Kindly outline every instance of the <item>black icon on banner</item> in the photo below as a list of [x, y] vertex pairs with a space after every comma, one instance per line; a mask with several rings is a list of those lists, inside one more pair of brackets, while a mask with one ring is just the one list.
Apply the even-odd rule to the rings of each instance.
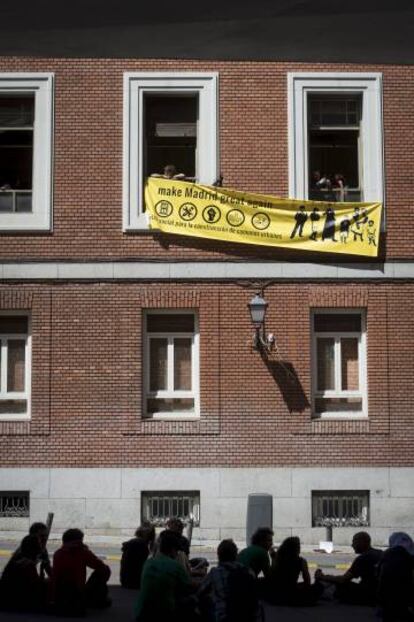
[[182, 220], [187, 221], [191, 221], [196, 217], [197, 213], [197, 209], [195, 205], [191, 203], [185, 203], [179, 207], [179, 215]]
[[219, 221], [221, 216], [221, 212], [219, 208], [214, 205], [210, 205], [205, 208], [204, 209], [202, 213], [203, 218], [205, 222], [209, 224], [213, 224]]

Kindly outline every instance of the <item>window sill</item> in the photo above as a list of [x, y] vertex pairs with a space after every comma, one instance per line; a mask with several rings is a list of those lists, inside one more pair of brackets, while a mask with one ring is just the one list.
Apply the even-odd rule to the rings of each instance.
[[179, 413], [173, 413], [171, 414], [157, 414], [150, 416], [143, 416], [142, 420], [145, 421], [196, 421], [200, 420], [200, 415], [196, 414], [192, 415], [186, 415]]
[[358, 413], [349, 413], [345, 414], [337, 413], [330, 414], [317, 414], [312, 416], [312, 421], [368, 421], [368, 416], [364, 414]]
[[21, 415], [17, 415], [9, 414], [11, 415], [3, 414], [1, 415], [0, 416], [0, 423], [3, 422], [11, 422], [30, 421], [31, 417], [27, 414]]

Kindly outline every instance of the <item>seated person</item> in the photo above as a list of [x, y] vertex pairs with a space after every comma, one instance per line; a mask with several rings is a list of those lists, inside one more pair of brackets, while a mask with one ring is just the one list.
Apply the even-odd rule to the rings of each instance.
[[[45, 523], [39, 522], [35, 522], [30, 526], [28, 535], [34, 536], [38, 539], [40, 550], [37, 561], [40, 562], [40, 573], [42, 577], [46, 575], [50, 577], [51, 573], [51, 565], [49, 555], [47, 549], [47, 541], [49, 536], [49, 532], [48, 528]], [[11, 559], [20, 554], [21, 550], [19, 546], [13, 554]]]
[[148, 521], [136, 530], [135, 537], [122, 544], [122, 555], [120, 565], [120, 582], [122, 587], [133, 589], [139, 589], [143, 566], [153, 546], [155, 538], [155, 529]]
[[156, 173], [151, 174], [151, 177], [169, 179], [189, 181], [195, 181], [195, 178], [186, 176], [184, 173], [178, 173], [175, 164], [167, 164], [164, 169], [162, 174]]
[[188, 538], [183, 535], [184, 527], [183, 521], [177, 517], [171, 517], [167, 523], [167, 531], [170, 531], [178, 537], [179, 544], [178, 561], [183, 564], [189, 574], [193, 577], [205, 577], [209, 565], [208, 562], [205, 558], [198, 558], [190, 559], [190, 544]]
[[[87, 607], [103, 608], [109, 606], [111, 602], [108, 596], [107, 582], [111, 573], [110, 568], [91, 552], [83, 542], [84, 533], [78, 529], [69, 529], [62, 535], [62, 547], [55, 552], [53, 559], [53, 570], [52, 574], [53, 600], [58, 614], [65, 615], [83, 615]], [[87, 568], [94, 569], [91, 575], [86, 582]]]
[[135, 610], [136, 622], [155, 622], [156, 620], [172, 622], [186, 622], [191, 619], [194, 608], [194, 603], [190, 597], [195, 588], [188, 574], [183, 567], [177, 560], [180, 543], [177, 535], [168, 529], [160, 533], [158, 544], [159, 550], [156, 556], [145, 562], [141, 578], [141, 586]]
[[389, 547], [384, 553], [379, 565], [378, 590], [378, 602], [382, 610], [382, 615], [384, 622], [413, 619], [412, 610], [414, 606], [414, 543], [410, 536], [403, 532], [394, 532], [389, 539]]
[[[348, 570], [342, 575], [337, 576], [333, 575], [326, 575], [319, 568], [315, 573], [315, 579], [328, 583], [336, 585], [337, 596], [340, 601], [348, 604], [361, 605], [375, 605], [378, 582], [378, 567], [383, 554], [380, 550], [376, 549], [371, 546], [371, 539], [369, 534], [365, 532], [359, 532], [354, 535], [352, 542], [352, 546], [357, 556]], [[353, 579], [360, 579], [359, 583], [354, 582]]]
[[[317, 582], [312, 585], [307, 562], [304, 558], [300, 556], [300, 539], [297, 537], [288, 537], [282, 543], [276, 552], [273, 557], [271, 570], [267, 580], [266, 591], [267, 600], [273, 604], [279, 605], [296, 606], [307, 606], [314, 605], [323, 592], [323, 586]], [[302, 582], [298, 582], [300, 575], [302, 578]]]
[[251, 545], [240, 552], [237, 559], [241, 564], [251, 569], [255, 576], [257, 577], [262, 573], [264, 577], [268, 576], [270, 569], [270, 563], [269, 552], [273, 544], [273, 532], [270, 528], [264, 527], [256, 530], [251, 539]]
[[39, 575], [37, 568], [38, 558], [42, 551], [41, 546], [37, 537], [33, 535], [28, 535], [24, 537], [18, 550], [9, 561], [5, 567], [0, 582], [0, 600], [2, 607], [8, 610], [16, 610], [28, 612], [38, 612], [46, 609], [47, 599], [48, 581]]
[[259, 607], [256, 583], [249, 569], [236, 561], [237, 555], [237, 547], [232, 540], [222, 540], [217, 549], [218, 565], [210, 571], [199, 588], [198, 595], [202, 609], [206, 610], [207, 616], [216, 622], [254, 622], [258, 617]]

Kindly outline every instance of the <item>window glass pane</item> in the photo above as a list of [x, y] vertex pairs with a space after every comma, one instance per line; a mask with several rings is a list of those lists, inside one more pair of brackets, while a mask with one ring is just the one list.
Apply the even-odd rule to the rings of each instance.
[[0, 131], [0, 191], [15, 190], [32, 190], [32, 185], [33, 144], [33, 130], [24, 131], [14, 130]]
[[168, 313], [162, 314], [152, 313], [147, 315], [147, 332], [166, 332], [170, 333], [179, 332], [183, 332], [194, 333], [194, 314], [190, 313], [186, 314], [180, 314]]
[[354, 397], [356, 398], [315, 398], [315, 411], [318, 415], [334, 413], [358, 413], [362, 412], [362, 398]]
[[0, 403], [0, 414], [23, 414], [27, 412], [27, 400], [2, 400]]
[[166, 390], [168, 385], [168, 379], [167, 354], [168, 340], [164, 338], [154, 338], [150, 340], [150, 390], [153, 391]]
[[165, 166], [171, 163], [175, 166], [177, 173], [182, 173], [186, 176], [195, 177], [197, 133], [198, 103], [198, 96], [193, 94], [189, 96], [160, 94], [162, 95], [148, 95], [144, 97], [145, 140], [144, 148], [145, 152], [145, 176], [155, 173], [162, 174]]
[[358, 352], [358, 338], [343, 338], [341, 341], [341, 366], [342, 390], [359, 390], [359, 375]]
[[361, 332], [361, 313], [325, 313], [318, 313], [314, 315], [314, 328], [315, 332]]
[[335, 389], [334, 351], [334, 338], [319, 338], [317, 341], [317, 388], [319, 391]]
[[25, 212], [32, 212], [32, 192], [16, 192], [15, 197], [15, 210], [20, 213]]
[[16, 95], [0, 94], [0, 128], [29, 127], [33, 126], [34, 118], [34, 94], [26, 94]]
[[174, 341], [174, 390], [191, 390], [191, 365], [192, 361], [191, 357], [192, 351], [191, 353], [192, 340], [189, 338], [176, 338]]
[[194, 414], [194, 398], [169, 398], [165, 399], [157, 398], [151, 398], [147, 400], [147, 414], [150, 415], [160, 412], [167, 413], [171, 413], [178, 412], [188, 414]]
[[8, 354], [7, 385], [8, 392], [13, 391], [25, 391], [25, 341], [21, 340], [8, 340]]
[[3, 334], [9, 333], [10, 334], [27, 334], [28, 330], [28, 316], [10, 316], [0, 315], [0, 333]]

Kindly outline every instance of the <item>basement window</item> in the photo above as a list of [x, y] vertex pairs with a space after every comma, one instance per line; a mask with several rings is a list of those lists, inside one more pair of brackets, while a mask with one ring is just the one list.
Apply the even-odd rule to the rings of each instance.
[[0, 518], [25, 518], [30, 516], [30, 492], [14, 491], [0, 491]]
[[349, 490], [342, 491], [312, 491], [312, 527], [325, 527], [329, 526], [338, 527], [367, 527], [370, 525], [369, 516], [369, 491]]
[[198, 526], [200, 522], [200, 491], [156, 491], [154, 492], [143, 492], [141, 500], [142, 514], [142, 519], [147, 520], [157, 526], [165, 526], [169, 518], [180, 518], [183, 522], [187, 522], [192, 516], [194, 519], [194, 526]]

